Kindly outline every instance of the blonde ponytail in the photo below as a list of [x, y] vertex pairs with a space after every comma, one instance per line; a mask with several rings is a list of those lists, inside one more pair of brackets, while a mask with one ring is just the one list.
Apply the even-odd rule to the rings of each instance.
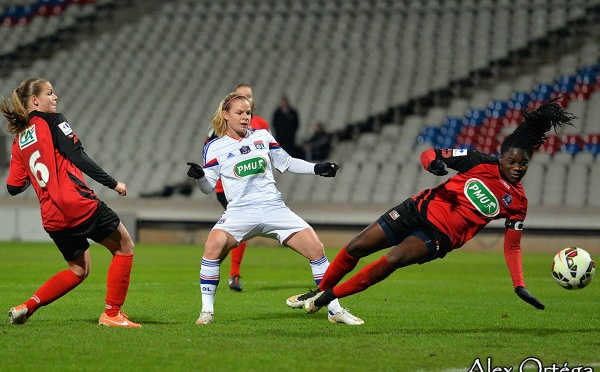
[[8, 122], [7, 125], [7, 130], [9, 133], [16, 134], [20, 133], [26, 129], [29, 124], [27, 107], [26, 107], [29, 97], [35, 95], [41, 95], [42, 84], [47, 83], [47, 80], [39, 78], [31, 78], [24, 81], [13, 91], [12, 98], [8, 100], [2, 97], [2, 101], [0, 104], [0, 110]]

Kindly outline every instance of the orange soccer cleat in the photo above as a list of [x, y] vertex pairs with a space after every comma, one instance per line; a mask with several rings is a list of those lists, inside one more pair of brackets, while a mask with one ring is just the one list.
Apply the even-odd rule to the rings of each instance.
[[108, 316], [105, 312], [102, 314], [99, 320], [99, 325], [111, 327], [137, 328], [143, 327], [139, 324], [132, 322], [126, 314], [120, 311], [119, 314], [113, 317]]

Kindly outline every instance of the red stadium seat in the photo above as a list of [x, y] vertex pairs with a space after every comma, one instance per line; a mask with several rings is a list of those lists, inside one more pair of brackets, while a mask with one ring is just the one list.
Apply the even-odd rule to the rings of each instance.
[[528, 105], [527, 108], [532, 111], [538, 108], [542, 105], [544, 101], [542, 100], [531, 100]]
[[553, 135], [549, 135], [547, 138], [545, 143], [540, 146], [539, 151], [542, 152], [547, 153], [551, 155], [559, 151], [563, 143], [559, 136]]
[[590, 98], [592, 91], [593, 93], [593, 88], [591, 84], [585, 84], [579, 83], [575, 85], [573, 92], [569, 95], [570, 100], [587, 100]]
[[566, 109], [570, 101], [570, 94], [567, 94], [559, 92], [556, 92], [552, 93], [550, 98], [553, 99], [557, 99], [555, 98], [560, 97], [556, 102], [564, 109]]

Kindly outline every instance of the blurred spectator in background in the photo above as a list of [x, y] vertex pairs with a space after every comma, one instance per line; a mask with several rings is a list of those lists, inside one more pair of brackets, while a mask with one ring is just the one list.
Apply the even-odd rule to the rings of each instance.
[[304, 144], [305, 160], [309, 161], [316, 160], [318, 161], [328, 159], [331, 149], [332, 136], [324, 130], [324, 125], [320, 122], [316, 122], [313, 134]]
[[279, 144], [291, 157], [302, 157], [302, 151], [296, 144], [295, 140], [297, 131], [299, 127], [299, 116], [296, 110], [290, 106], [287, 96], [283, 95], [281, 98], [279, 106], [274, 113], [272, 123], [274, 131]]

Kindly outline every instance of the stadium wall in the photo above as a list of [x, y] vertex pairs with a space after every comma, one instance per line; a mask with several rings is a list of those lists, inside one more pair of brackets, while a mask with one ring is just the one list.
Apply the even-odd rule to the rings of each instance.
[[[190, 244], [203, 245], [211, 228], [222, 213], [222, 208], [216, 199], [195, 200], [183, 199], [125, 199], [107, 199], [107, 204], [117, 212], [136, 241], [141, 243], [158, 244]], [[523, 247], [528, 251], [538, 251], [557, 250], [562, 247], [573, 246], [580, 246], [595, 254], [600, 254], [600, 208], [530, 207], [523, 237]], [[313, 226], [326, 247], [341, 247], [365, 227], [389, 209], [391, 205], [377, 205], [337, 204], [329, 203], [323, 204], [287, 203], [294, 211]], [[41, 220], [37, 200], [30, 198], [0, 198], [0, 241], [51, 241], [41, 226]], [[472, 240], [462, 249], [502, 249], [503, 221], [494, 221]], [[276, 241], [264, 238], [255, 238], [248, 243], [253, 246], [264, 245], [277, 245]]]

